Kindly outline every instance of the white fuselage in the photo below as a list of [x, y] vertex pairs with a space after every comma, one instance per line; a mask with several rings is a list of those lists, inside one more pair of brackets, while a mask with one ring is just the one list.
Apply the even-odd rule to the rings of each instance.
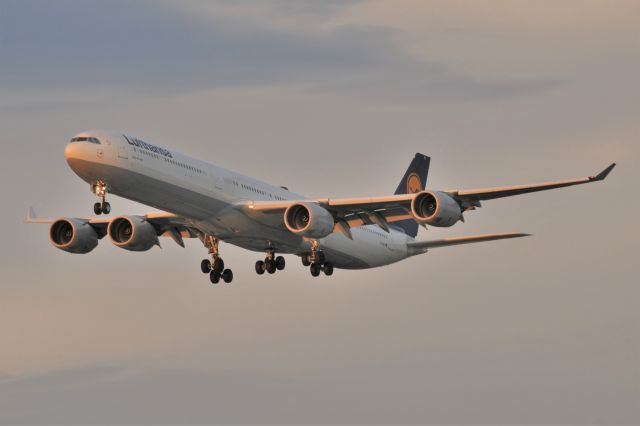
[[[281, 253], [302, 254], [309, 251], [312, 241], [293, 234], [284, 227], [270, 227], [247, 216], [237, 206], [251, 201], [270, 200], [304, 200], [309, 198], [291, 192], [284, 188], [271, 185], [261, 181], [129, 136], [100, 132], [90, 132], [79, 134], [96, 136], [100, 143], [84, 142], [73, 142], [68, 144], [65, 150], [65, 157], [73, 171], [90, 184], [100, 181], [107, 183], [109, 192], [186, 218], [195, 226], [227, 242], [250, 250], [262, 252], [271, 248]], [[335, 267], [354, 269], [376, 267], [393, 263], [408, 257], [407, 244], [412, 238], [392, 227], [388, 233], [375, 224], [351, 228], [352, 240], [339, 231], [317, 241], [319, 246]]]

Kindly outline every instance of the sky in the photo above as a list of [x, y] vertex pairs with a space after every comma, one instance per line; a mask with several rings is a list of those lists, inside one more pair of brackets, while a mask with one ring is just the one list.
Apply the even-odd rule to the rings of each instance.
[[[0, 2], [0, 219], [4, 225], [0, 282], [0, 424], [640, 424], [640, 291], [637, 280], [640, 136], [640, 3], [636, 1], [312, 1], [4, 1]], [[188, 241], [185, 250], [168, 241], [146, 253], [129, 253], [105, 240], [89, 255], [71, 255], [50, 246], [46, 226], [21, 223], [29, 205], [44, 217], [90, 217], [95, 197], [64, 161], [63, 148], [72, 135], [86, 129], [116, 129], [316, 198], [390, 195], [416, 152], [432, 156], [428, 188], [448, 189], [537, 182], [595, 174], [614, 161], [619, 165], [605, 182], [489, 202], [452, 228], [420, 230], [419, 240], [492, 232], [528, 232], [529, 238], [438, 249], [381, 269], [337, 272], [314, 280], [296, 257], [288, 256], [285, 272], [257, 277], [252, 264], [263, 256], [221, 243], [222, 255], [235, 274], [233, 284], [212, 286], [198, 268], [206, 252], [199, 241]], [[148, 207], [112, 196], [113, 214], [147, 213]]]

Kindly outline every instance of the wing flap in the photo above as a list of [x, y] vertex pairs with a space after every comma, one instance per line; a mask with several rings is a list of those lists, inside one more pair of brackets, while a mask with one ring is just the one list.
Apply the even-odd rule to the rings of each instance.
[[326, 199], [318, 200], [319, 203], [325, 206], [330, 210], [341, 212], [352, 212], [363, 211], [382, 210], [392, 208], [396, 208], [399, 206], [408, 206], [413, 198], [413, 194], [398, 194], [396, 195], [377, 197], [338, 199]]
[[413, 194], [399, 194], [390, 196], [335, 199], [326, 198], [318, 199], [310, 199], [275, 201], [250, 201], [238, 206], [249, 213], [253, 212], [260, 213], [277, 213], [286, 210], [290, 205], [300, 203], [314, 203], [322, 206], [335, 213], [344, 215], [350, 213], [355, 213], [363, 211], [383, 210], [390, 208], [396, 208], [401, 205], [409, 205], [413, 197]]

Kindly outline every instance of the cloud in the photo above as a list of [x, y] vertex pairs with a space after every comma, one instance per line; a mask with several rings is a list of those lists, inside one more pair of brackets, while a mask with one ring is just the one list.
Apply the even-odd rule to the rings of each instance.
[[[426, 239], [516, 229], [534, 233], [532, 240], [438, 251], [373, 271], [342, 271], [321, 283], [313, 282], [297, 258], [291, 257], [285, 274], [258, 278], [251, 269], [257, 255], [225, 243], [224, 258], [238, 272], [235, 284], [213, 288], [197, 268], [206, 250], [195, 240], [182, 249], [171, 243], [145, 253], [126, 253], [104, 240], [94, 254], [76, 257], [50, 247], [46, 228], [21, 224], [26, 207], [33, 204], [42, 216], [89, 215], [93, 196], [63, 161], [62, 150], [71, 135], [84, 128], [117, 128], [237, 171], [314, 196], [376, 196], [392, 190], [415, 151], [433, 156], [430, 186], [438, 188], [502, 185], [579, 176], [618, 160], [631, 164], [639, 154], [638, 50], [635, 26], [620, 26], [620, 16], [637, 17], [617, 4], [596, 7], [616, 19], [585, 21], [582, 2], [544, 7], [512, 3], [517, 16], [476, 4], [416, 2], [428, 9], [398, 8], [391, 1], [364, 16], [359, 3], [353, 20], [344, 25], [343, 6], [310, 11], [280, 2], [271, 10], [256, 0], [240, 12], [235, 1], [215, 3], [206, 14], [190, 3], [54, 2], [0, 2], [0, 117], [4, 152], [0, 159], [4, 249], [0, 290], [0, 423], [332, 423], [639, 424], [638, 327], [635, 216], [637, 169], [621, 163], [605, 184], [489, 203], [454, 229], [430, 229], [419, 237]], [[604, 227], [584, 207], [595, 201], [616, 214]], [[113, 196], [114, 212], [134, 215], [150, 208]], [[397, 38], [411, 24], [425, 33]], [[440, 102], [509, 99], [497, 102]], [[403, 14], [394, 25], [394, 9]]]
[[[302, 31], [294, 28], [275, 28], [267, 23], [229, 16], [229, 3], [220, 3], [220, 14], [215, 7], [209, 7], [206, 16], [194, 17], [193, 13], [176, 13], [176, 3], [171, 7], [145, 2], [74, 2], [15, 1], [2, 4], [2, 24], [0, 28], [0, 54], [4, 60], [0, 86], [4, 90], [48, 88], [109, 88], [141, 94], [163, 94], [215, 88], [282, 85], [320, 90], [341, 91], [348, 90], [358, 94], [405, 99], [436, 100], [465, 100], [521, 96], [546, 90], [557, 84], [557, 80], [489, 81], [451, 71], [446, 64], [415, 59], [399, 47], [391, 30], [372, 26], [340, 26], [321, 32]], [[305, 11], [307, 19], [337, 13], [340, 6], [331, 3]], [[284, 18], [301, 13], [299, 7], [289, 8], [276, 2], [271, 13]]]
[[[332, 389], [320, 380], [284, 377], [235, 371], [215, 373], [202, 373], [185, 370], [162, 370], [130, 374], [116, 367], [97, 366], [78, 369], [64, 370], [11, 381], [0, 381], [0, 423], [7, 424], [244, 424], [305, 424], [311, 419], [329, 422], [342, 418], [371, 418], [345, 389]], [[352, 404], [347, 413], [333, 411]], [[31, 409], [34, 401], [38, 401], [38, 410]], [[324, 404], [316, 405], [320, 399]]]
[[[635, 423], [638, 415], [631, 409], [633, 396], [622, 385], [597, 387], [589, 377], [566, 379], [567, 365], [548, 367], [557, 373], [558, 380], [552, 383], [505, 373], [504, 365], [488, 358], [480, 372], [462, 364], [459, 371], [445, 371], [448, 363], [460, 363], [469, 356], [458, 353], [435, 353], [431, 355], [437, 361], [433, 368], [402, 371], [401, 363], [392, 363], [374, 373], [356, 368], [347, 370], [335, 369], [315, 373], [305, 372], [292, 376], [235, 370], [202, 372], [180, 369], [132, 373], [115, 366], [97, 366], [65, 370], [0, 382], [0, 423], [5, 424], [402, 424], [461, 423], [513, 424], [525, 419], [531, 423], [592, 423], [596, 416], [608, 423]], [[575, 400], [591, 401], [593, 409], [575, 410]], [[467, 382], [467, 374], [483, 378], [484, 384]], [[493, 409], [497, 401], [511, 401], [499, 410]], [[530, 411], [531, 398], [535, 398], [536, 411]], [[616, 399], [611, 395], [612, 391], [623, 397]], [[483, 386], [490, 386], [493, 392], [486, 392]]]

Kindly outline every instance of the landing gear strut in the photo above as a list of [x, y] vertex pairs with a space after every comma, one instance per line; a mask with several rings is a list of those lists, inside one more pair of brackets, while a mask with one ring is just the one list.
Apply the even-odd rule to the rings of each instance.
[[275, 250], [271, 248], [267, 250], [267, 254], [264, 261], [258, 260], [255, 265], [255, 270], [257, 274], [262, 275], [265, 271], [271, 274], [275, 273], [278, 270], [284, 270], [286, 264], [284, 256], [275, 256]]
[[201, 271], [206, 274], [208, 273], [212, 284], [218, 284], [221, 278], [226, 284], [232, 282], [233, 278], [233, 273], [231, 269], [225, 269], [224, 261], [219, 255], [219, 241], [216, 237], [209, 235], [205, 235], [203, 239], [203, 243], [208, 250], [212, 260], [206, 259], [201, 260]]
[[308, 266], [313, 277], [316, 277], [320, 275], [320, 272], [324, 272], [328, 276], [332, 275], [334, 268], [332, 263], [326, 261], [325, 254], [319, 248], [318, 242], [315, 239], [312, 243], [311, 252], [309, 253], [304, 253], [302, 256], [302, 262], [304, 266]]
[[100, 198], [100, 202], [96, 202], [94, 205], [94, 212], [96, 215], [105, 214], [109, 214], [111, 210], [111, 206], [106, 200], [106, 196], [108, 188], [106, 183], [100, 180], [95, 183], [91, 185], [91, 191], [95, 194]]

